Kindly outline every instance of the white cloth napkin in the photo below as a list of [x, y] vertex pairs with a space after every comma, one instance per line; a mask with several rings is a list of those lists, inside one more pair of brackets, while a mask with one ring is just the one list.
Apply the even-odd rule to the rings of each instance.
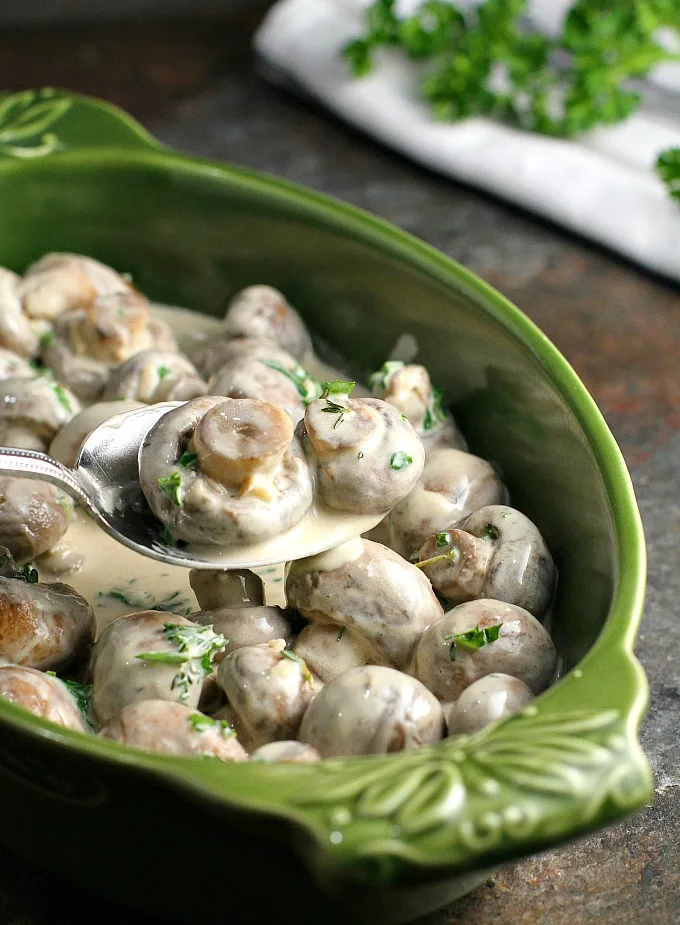
[[[429, 168], [484, 189], [557, 222], [656, 271], [680, 280], [680, 210], [652, 170], [660, 150], [680, 144], [680, 65], [662, 65], [649, 83], [664, 87], [666, 102], [659, 113], [645, 109], [616, 127], [594, 131], [577, 141], [557, 140], [516, 130], [482, 117], [445, 125], [433, 119], [427, 105], [419, 99], [417, 71], [395, 52], [380, 52], [376, 69], [367, 77], [353, 80], [340, 52], [346, 42], [362, 33], [361, 13], [366, 0], [282, 0], [271, 9], [255, 38], [255, 48], [271, 79], [314, 98], [346, 121]], [[537, 27], [549, 32], [557, 28], [571, 0], [534, 0], [530, 16]]]

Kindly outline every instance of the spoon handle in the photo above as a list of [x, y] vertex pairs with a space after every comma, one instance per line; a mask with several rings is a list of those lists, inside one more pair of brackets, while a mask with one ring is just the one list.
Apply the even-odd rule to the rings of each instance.
[[81, 504], [95, 517], [99, 517], [98, 512], [73, 471], [45, 454], [29, 450], [16, 448], [0, 448], [0, 475], [22, 477], [42, 480], [49, 482], [67, 493], [72, 499]]

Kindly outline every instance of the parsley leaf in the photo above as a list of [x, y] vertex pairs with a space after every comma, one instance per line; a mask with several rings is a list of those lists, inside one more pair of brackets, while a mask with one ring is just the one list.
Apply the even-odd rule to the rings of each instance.
[[676, 198], [680, 201], [680, 148], [673, 148], [662, 152], [657, 161], [656, 166], [657, 173], [668, 188], [670, 195]]
[[181, 484], [181, 477], [180, 473], [176, 471], [167, 477], [159, 477], [157, 481], [159, 487], [177, 509], [182, 507], [179, 491]]
[[197, 453], [188, 452], [184, 452], [178, 461], [178, 465], [184, 468], [191, 469], [195, 469], [197, 465], [198, 457]]
[[54, 335], [51, 330], [47, 330], [42, 333], [39, 340], [40, 347], [43, 349], [46, 349], [52, 346], [54, 342]]
[[288, 370], [279, 364], [275, 362], [262, 361], [263, 365], [276, 371], [288, 378], [295, 386], [301, 399], [305, 405], [310, 403], [312, 400], [320, 398], [323, 390], [320, 383], [305, 370], [300, 364], [296, 364], [292, 370]]
[[446, 546], [451, 541], [451, 537], [449, 533], [445, 532], [440, 532], [435, 535], [436, 539], [436, 546], [441, 547]]
[[30, 584], [36, 584], [39, 580], [39, 575], [37, 570], [28, 563], [19, 569], [17, 569], [13, 577], [18, 580], [20, 580]]
[[230, 737], [236, 734], [234, 728], [225, 720], [218, 720], [199, 713], [194, 713], [188, 719], [191, 726], [197, 732], [203, 732], [213, 728], [218, 728], [221, 733], [224, 737]]
[[49, 382], [49, 386], [53, 391], [59, 402], [68, 412], [73, 413], [73, 407], [70, 399], [64, 387], [60, 384], [56, 382]]
[[170, 369], [167, 367], [162, 365], [157, 368], [157, 374], [161, 382], [164, 379], [170, 374]]
[[403, 361], [386, 361], [380, 369], [370, 375], [369, 380], [369, 385], [373, 393], [384, 394], [389, 384], [389, 381], [396, 372], [404, 367]]
[[335, 381], [326, 381], [323, 387], [321, 398], [327, 399], [331, 396], [336, 395], [349, 397], [355, 386], [355, 381], [333, 380]]
[[[91, 726], [89, 715], [93, 689], [92, 684], [84, 684], [74, 681], [66, 679], [59, 679], [69, 692], [75, 701], [78, 709], [83, 719], [90, 728]], [[58, 677], [55, 671], [47, 671], [46, 674], [53, 677]]]
[[478, 625], [473, 630], [458, 634], [450, 634], [443, 637], [447, 641], [451, 641], [450, 650], [450, 659], [454, 662], [456, 648], [465, 648], [477, 650], [498, 640], [500, 631], [503, 624], [500, 623], [480, 629]]
[[389, 461], [390, 468], [396, 471], [400, 471], [410, 466], [413, 462], [412, 457], [403, 451], [398, 451], [393, 453]]
[[163, 651], [140, 653], [135, 657], [145, 662], [166, 664], [179, 666], [181, 670], [176, 674], [171, 685], [172, 690], [179, 689], [179, 701], [184, 702], [189, 698], [192, 686], [200, 682], [211, 671], [214, 656], [225, 648], [229, 641], [221, 635], [214, 633], [212, 626], [187, 626], [165, 622], [163, 629], [165, 639], [176, 647], [176, 652]]
[[423, 430], [428, 431], [434, 429], [437, 425], [445, 420], [446, 416], [441, 406], [442, 398], [442, 391], [433, 387], [431, 399], [426, 407], [423, 424]]

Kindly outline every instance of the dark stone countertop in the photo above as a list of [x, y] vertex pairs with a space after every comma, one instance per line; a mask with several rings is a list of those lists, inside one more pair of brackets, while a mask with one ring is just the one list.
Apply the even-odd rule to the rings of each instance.
[[[680, 496], [674, 488], [680, 484], [680, 292], [598, 249], [488, 197], [425, 172], [268, 86], [255, 74], [248, 50], [249, 37], [265, 2], [253, 0], [250, 10], [217, 20], [28, 28], [0, 33], [0, 86], [11, 90], [48, 84], [96, 94], [126, 107], [162, 140], [179, 149], [251, 166], [303, 183], [365, 208], [419, 236], [490, 281], [536, 321], [572, 363], [596, 399], [621, 446], [633, 476], [646, 528], [650, 563], [646, 616], [637, 650], [651, 682], [651, 705], [641, 737], [657, 778], [655, 804], [630, 820], [568, 845], [507, 866], [488, 883], [449, 908], [420, 921], [418, 925], [513, 923], [551, 925], [597, 922], [602, 925], [675, 925], [680, 919], [679, 797], [680, 633], [676, 596], [680, 591]], [[110, 906], [35, 869], [0, 849], [0, 925], [61, 925], [124, 920], [130, 925], [149, 925], [149, 920]]]

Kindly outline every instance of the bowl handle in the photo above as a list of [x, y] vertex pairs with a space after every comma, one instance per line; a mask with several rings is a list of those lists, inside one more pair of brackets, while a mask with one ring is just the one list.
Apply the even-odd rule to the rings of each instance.
[[98, 148], [157, 149], [161, 146], [141, 125], [120, 109], [103, 101], [57, 89], [44, 88], [13, 93], [0, 94], [0, 165], [13, 162], [43, 157], [50, 154]]

